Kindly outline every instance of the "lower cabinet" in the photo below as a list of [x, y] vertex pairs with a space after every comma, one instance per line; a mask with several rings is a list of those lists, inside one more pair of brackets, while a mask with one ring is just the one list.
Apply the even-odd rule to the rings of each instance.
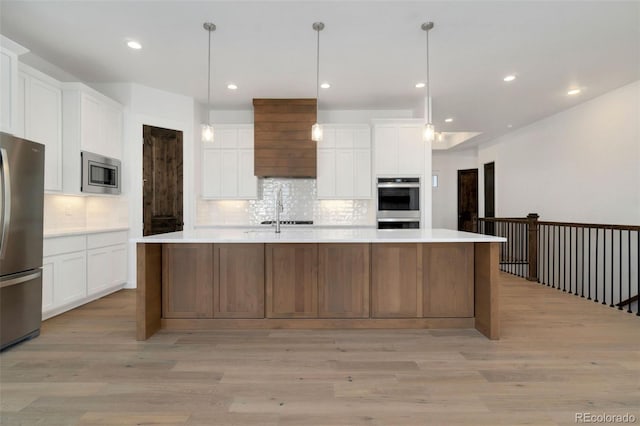
[[267, 301], [266, 318], [318, 318], [318, 276], [317, 272], [318, 262], [318, 244], [281, 244], [266, 244], [266, 297]]
[[42, 306], [43, 320], [79, 306], [123, 287], [127, 279], [127, 231], [110, 232], [44, 238], [43, 253], [43, 291]]
[[422, 250], [423, 260], [421, 264], [425, 265], [423, 272], [423, 317], [474, 317], [474, 243], [434, 243], [432, 244], [424, 244]]
[[164, 244], [162, 252], [162, 304], [163, 318], [213, 318], [213, 244], [181, 244]]
[[84, 299], [87, 295], [86, 275], [87, 271], [87, 260], [86, 251], [80, 251], [54, 256], [50, 256], [43, 258], [43, 293], [42, 306], [44, 314], [58, 307], [66, 305]]
[[[371, 318], [472, 318], [474, 314], [474, 243], [375, 243], [313, 243], [235, 244], [178, 243], [162, 245], [162, 309], [164, 318], [227, 318], [231, 319], [288, 318], [360, 319]], [[88, 265], [102, 279], [89, 286], [89, 292], [98, 291], [109, 281], [109, 256], [114, 256], [117, 250], [113, 247], [89, 250]], [[56, 263], [51, 266], [45, 265], [45, 276], [55, 274]]]
[[355, 244], [337, 243], [335, 244], [319, 244], [318, 253], [318, 303], [319, 307], [318, 317], [323, 318], [369, 318], [370, 244]]
[[264, 244], [214, 244], [214, 271], [213, 291], [214, 310], [213, 314], [214, 318], [265, 318], [264, 283], [265, 270], [264, 257]]
[[412, 318], [419, 317], [421, 300], [419, 293], [422, 283], [419, 282], [418, 267], [421, 264], [418, 253], [419, 244], [378, 243], [372, 245], [372, 253], [371, 257], [372, 271], [371, 287], [372, 295], [372, 318]]

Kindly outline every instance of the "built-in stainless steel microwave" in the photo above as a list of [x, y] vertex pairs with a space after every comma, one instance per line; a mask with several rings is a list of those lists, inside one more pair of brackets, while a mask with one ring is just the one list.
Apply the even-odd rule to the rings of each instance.
[[104, 194], [121, 194], [121, 163], [119, 160], [84, 151], [81, 151], [82, 176], [81, 183], [81, 191], [85, 193]]

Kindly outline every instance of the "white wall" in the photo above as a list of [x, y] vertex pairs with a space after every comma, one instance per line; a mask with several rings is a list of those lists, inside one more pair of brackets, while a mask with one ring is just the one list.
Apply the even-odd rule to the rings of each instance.
[[[496, 185], [496, 217], [522, 217], [531, 212], [537, 212], [543, 220], [623, 224], [640, 224], [640, 81], [628, 85], [515, 131], [478, 148], [478, 164], [480, 168], [480, 189], [483, 185], [482, 164], [495, 161]], [[480, 190], [481, 217], [483, 213], [483, 194]]]
[[[438, 176], [438, 188], [432, 188], [432, 214], [433, 220], [432, 224], [433, 228], [438, 228], [457, 229], [457, 170], [478, 168], [477, 154], [475, 150], [457, 151], [433, 151], [432, 156], [432, 174]], [[432, 184], [429, 181], [424, 184]]]

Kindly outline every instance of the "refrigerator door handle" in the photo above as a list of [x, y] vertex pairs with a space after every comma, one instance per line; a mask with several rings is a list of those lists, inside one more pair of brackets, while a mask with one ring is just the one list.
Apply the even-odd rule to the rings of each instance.
[[0, 280], [0, 288], [2, 288], [18, 284], [25, 282], [30, 281], [39, 277], [43, 274], [41, 270], [37, 270], [36, 272], [31, 272], [25, 275], [3, 281]]
[[0, 148], [0, 166], [2, 169], [2, 182], [3, 206], [2, 235], [0, 241], [0, 259], [4, 258], [6, 252], [8, 229], [10, 225], [11, 215], [11, 186], [9, 166], [8, 155], [5, 148]]

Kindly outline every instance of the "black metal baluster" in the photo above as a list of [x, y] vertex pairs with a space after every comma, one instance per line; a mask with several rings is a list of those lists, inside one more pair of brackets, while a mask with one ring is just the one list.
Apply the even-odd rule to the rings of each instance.
[[[631, 244], [631, 231], [630, 228], [627, 232], [628, 236], [628, 298], [631, 298]], [[629, 303], [627, 312], [630, 313], [632, 312], [631, 307], [631, 303]], [[640, 264], [637, 266], [640, 267]]]
[[550, 286], [549, 274], [550, 270], [550, 263], [549, 265], [550, 259], [549, 260], [550, 254], [550, 226], [546, 225], [548, 226], [545, 226], [545, 231], [547, 242], [547, 251], [546, 255], [547, 259], [547, 286]]
[[569, 226], [569, 265], [568, 263], [569, 269], [569, 286], [568, 284], [569, 289], [569, 293], [572, 293], [572, 261], [573, 263], [572, 256], [572, 240], [573, 228]]
[[588, 228], [588, 256], [587, 261], [588, 265], [588, 296], [587, 300], [591, 300], [591, 236], [592, 232], [591, 228]]
[[[640, 295], [640, 230], [636, 231], [637, 247], [637, 265], [636, 269], [637, 275], [637, 290]], [[636, 315], [640, 317], [640, 298], [638, 301], [637, 307], [637, 311]], [[630, 311], [631, 307], [629, 307]]]
[[[619, 303], [623, 300], [622, 297], [622, 283], [623, 279], [622, 270], [622, 229], [618, 230], [619, 242], [619, 288], [618, 303]], [[623, 310], [622, 306], [618, 306], [619, 310]], [[613, 300], [612, 302], [612, 307], [613, 305]]]
[[551, 259], [552, 261], [551, 268], [551, 280], [552, 288], [555, 288], [555, 256], [556, 252], [555, 245], [555, 226], [551, 225], [552, 237], [552, 242], [553, 254]]
[[584, 227], [582, 228], [581, 249], [581, 298], [584, 298], [585, 270], [584, 269], [585, 265], [584, 257], [585, 258], [584, 254], [585, 244], [585, 229]]
[[563, 268], [562, 273], [563, 271], [562, 278], [562, 291], [566, 293], [566, 275], [567, 271], [566, 269], [567, 261], [566, 257], [567, 251], [567, 244], [566, 239], [567, 229], [568, 228], [564, 227], [563, 234]]
[[595, 255], [595, 281], [594, 298], [594, 302], [599, 302], [598, 299], [598, 282], [599, 274], [598, 276], [599, 254], [599, 230], [600, 229], [596, 228], [595, 249], [596, 250]]
[[[611, 297], [610, 302], [610, 307], [613, 307], [613, 299], [614, 277], [614, 231], [615, 230], [611, 229], [611, 254], [610, 265], [611, 269], [610, 294]], [[606, 304], [606, 300], [603, 300], [603, 304], [607, 305]], [[605, 287], [605, 292], [606, 290], [606, 285]]]

